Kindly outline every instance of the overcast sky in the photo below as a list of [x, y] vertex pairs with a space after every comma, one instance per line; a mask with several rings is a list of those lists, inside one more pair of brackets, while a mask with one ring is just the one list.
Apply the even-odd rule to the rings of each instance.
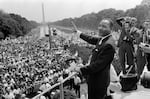
[[41, 8], [42, 3], [44, 3], [45, 15], [45, 19], [47, 22], [59, 20], [64, 18], [75, 17], [79, 17], [85, 14], [93, 12], [97, 12], [96, 13], [101, 10], [109, 8], [113, 8], [117, 9], [124, 10], [131, 8], [134, 8], [135, 6], [140, 4], [142, 0], [0, 0], [0, 9], [4, 11], [4, 12], [11, 13], [19, 14], [20, 15], [27, 18], [29, 20], [34, 20], [38, 22], [41, 22], [42, 20], [42, 6]]

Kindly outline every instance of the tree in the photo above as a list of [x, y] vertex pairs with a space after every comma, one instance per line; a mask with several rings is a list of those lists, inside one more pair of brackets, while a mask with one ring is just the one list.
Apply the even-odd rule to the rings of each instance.
[[116, 30], [120, 29], [119, 25], [116, 23], [116, 19], [120, 17], [128, 16], [132, 17], [136, 17], [138, 21], [138, 26], [142, 24], [144, 20], [148, 18], [150, 19], [150, 6], [143, 5], [139, 5], [134, 8], [130, 9], [129, 9], [125, 11], [121, 10], [116, 10], [111, 8], [109, 9], [105, 9], [101, 11], [100, 11], [97, 13], [92, 13], [84, 15], [78, 18], [73, 18], [75, 19], [68, 18], [61, 20], [51, 23], [51, 24], [56, 25], [63, 26], [72, 27], [70, 20], [70, 19], [74, 21], [76, 25], [80, 28], [84, 28], [93, 30], [97, 30], [97, 27], [100, 21], [105, 18], [111, 18], [114, 23], [114, 29]]
[[10, 14], [4, 13], [1, 9], [0, 11], [0, 39], [2, 36], [2, 38], [4, 37], [5, 38], [9, 36], [12, 37], [16, 37], [25, 35], [34, 28], [38, 26], [38, 24], [34, 21], [29, 21], [25, 18], [24, 18], [19, 15], [14, 14]]

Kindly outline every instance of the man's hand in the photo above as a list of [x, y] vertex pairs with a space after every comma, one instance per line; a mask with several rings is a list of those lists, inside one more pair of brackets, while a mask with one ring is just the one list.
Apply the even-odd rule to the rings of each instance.
[[82, 32], [78, 30], [78, 28], [77, 27], [73, 21], [71, 21], [71, 22], [73, 26], [73, 32], [76, 33], [78, 34], [76, 35], [80, 35]]
[[75, 72], [81, 72], [80, 69], [81, 68], [85, 66], [82, 64], [78, 64], [74, 69]]
[[81, 34], [82, 32], [79, 30], [72, 29], [73, 33], [77, 34]]
[[77, 64], [74, 62], [73, 62], [69, 65], [71, 66], [67, 69], [70, 71], [74, 71], [75, 67], [76, 69]]
[[72, 24], [75, 30], [78, 30], [77, 27], [73, 21], [71, 21]]
[[67, 69], [70, 71], [76, 72], [80, 72], [80, 68], [82, 67], [76, 66], [71, 66]]
[[78, 30], [73, 30], [74, 32], [77, 36], [78, 37], [80, 37], [80, 35], [82, 32]]
[[74, 70], [76, 72], [80, 72], [80, 68], [82, 67], [75, 67]]
[[72, 28], [73, 33], [77, 33], [77, 30], [73, 28], [73, 30]]
[[85, 65], [81, 64], [78, 64], [78, 67], [83, 67]]

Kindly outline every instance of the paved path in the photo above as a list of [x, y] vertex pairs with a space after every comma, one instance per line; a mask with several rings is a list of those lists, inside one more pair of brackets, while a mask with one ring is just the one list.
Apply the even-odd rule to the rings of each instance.
[[[120, 92], [115, 92], [115, 93], [111, 95], [113, 95], [113, 99], [150, 99], [150, 89], [144, 88], [143, 86], [139, 85], [138, 84], [138, 89], [134, 91], [126, 93], [119, 91]], [[81, 95], [85, 93], [87, 93], [87, 85], [86, 84], [82, 84], [81, 87]]]
[[139, 85], [138, 84], [138, 89], [134, 91], [126, 93], [119, 91], [121, 92], [117, 92], [113, 94], [114, 99], [150, 99], [150, 89], [144, 88], [143, 86]]

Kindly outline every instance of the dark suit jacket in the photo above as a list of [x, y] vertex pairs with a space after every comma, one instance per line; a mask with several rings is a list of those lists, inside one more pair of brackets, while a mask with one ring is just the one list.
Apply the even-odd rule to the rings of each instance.
[[123, 40], [126, 35], [127, 38], [129, 43], [132, 44], [133, 44], [133, 41], [135, 37], [134, 38], [135, 34], [136, 33], [131, 32], [131, 34], [129, 30], [127, 33], [123, 27], [121, 33], [118, 43], [118, 47], [123, 44], [121, 43], [125, 40]]
[[135, 27], [134, 31], [130, 32], [131, 31], [126, 32], [124, 27], [123, 26], [122, 22], [120, 21], [125, 21], [124, 17], [120, 17], [122, 18], [118, 18], [116, 21], [121, 27], [122, 29], [120, 37], [118, 43], [118, 47], [121, 45], [125, 36], [127, 37], [129, 42], [132, 44], [134, 39], [138, 36], [139, 36], [139, 33], [137, 33], [138, 29], [136, 28]]
[[90, 43], [91, 44], [95, 44], [96, 46], [94, 50], [93, 48], [92, 56], [91, 60], [90, 65], [87, 66], [80, 69], [82, 74], [84, 75], [88, 75], [88, 80], [87, 78], [88, 86], [88, 99], [102, 99], [102, 97], [106, 94], [107, 88], [110, 82], [110, 65], [114, 57], [115, 49], [111, 46], [113, 45], [107, 44], [105, 42], [107, 39], [105, 40], [104, 41], [101, 45], [98, 44], [100, 40], [100, 38], [97, 38], [85, 35], [86, 34], [81, 34], [80, 37], [81, 38], [86, 41]]

